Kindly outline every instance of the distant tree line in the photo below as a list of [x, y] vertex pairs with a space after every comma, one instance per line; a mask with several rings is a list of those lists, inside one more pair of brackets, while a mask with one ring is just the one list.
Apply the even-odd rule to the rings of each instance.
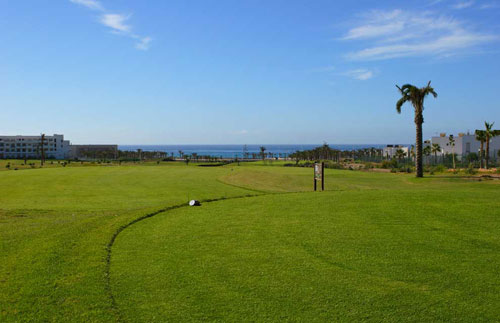
[[303, 160], [307, 161], [326, 160], [330, 160], [335, 162], [339, 162], [343, 161], [347, 159], [369, 161], [375, 161], [383, 159], [383, 150], [375, 147], [351, 150], [340, 150], [331, 148], [327, 143], [323, 144], [323, 145], [310, 150], [298, 151], [291, 153], [289, 157], [293, 159], [297, 162]]

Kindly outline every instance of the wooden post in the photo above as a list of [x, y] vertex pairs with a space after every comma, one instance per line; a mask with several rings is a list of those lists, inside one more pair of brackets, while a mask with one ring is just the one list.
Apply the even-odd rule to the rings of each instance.
[[315, 163], [313, 168], [314, 170], [314, 191], [318, 190], [317, 189], [317, 181], [321, 181], [321, 190], [324, 191], [324, 162], [320, 162], [322, 163]]
[[322, 191], [324, 191], [324, 162], [322, 162], [321, 165], [321, 183]]

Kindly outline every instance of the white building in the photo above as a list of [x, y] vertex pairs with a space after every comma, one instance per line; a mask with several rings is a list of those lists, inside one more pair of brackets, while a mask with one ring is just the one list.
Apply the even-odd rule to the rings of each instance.
[[397, 145], [387, 145], [383, 150], [383, 156], [387, 158], [391, 158], [396, 157], [397, 153], [398, 150], [402, 150], [405, 154], [405, 157], [408, 157], [408, 152], [409, 148], [407, 146]]
[[0, 159], [9, 159], [7, 158], [17, 159], [32, 158], [37, 159], [41, 157], [41, 150], [43, 145], [43, 147], [45, 154], [45, 158], [52, 159], [64, 159], [69, 156], [70, 148], [70, 142], [64, 139], [64, 135], [58, 135], [54, 134], [53, 136], [45, 136], [45, 139], [42, 146], [42, 143], [41, 136], [0, 136]]
[[[469, 134], [459, 133], [458, 136], [454, 136], [455, 144], [454, 148], [451, 144], [449, 140], [449, 136], [445, 133], [441, 133], [440, 136], [432, 137], [431, 141], [433, 145], [438, 143], [441, 148], [441, 152], [437, 154], [439, 155], [456, 153], [458, 156], [467, 155], [473, 153], [479, 153], [480, 147], [480, 142], [476, 140], [474, 134]], [[500, 136], [490, 138], [490, 157], [492, 158], [498, 156], [498, 152], [500, 149]], [[483, 149], [486, 150], [486, 143], [484, 143]]]

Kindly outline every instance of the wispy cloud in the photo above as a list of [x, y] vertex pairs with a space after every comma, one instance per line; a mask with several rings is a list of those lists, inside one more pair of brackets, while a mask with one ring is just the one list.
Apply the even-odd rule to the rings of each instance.
[[139, 38], [139, 39], [138, 43], [137, 41], [135, 47], [140, 50], [144, 50], [145, 51], [149, 50], [150, 46], [151, 41], [152, 43], [152, 38], [148, 36], [148, 37]]
[[104, 11], [104, 8], [100, 2], [96, 0], [69, 0], [73, 3], [81, 5], [93, 10]]
[[474, 48], [482, 44], [499, 39], [495, 35], [474, 31], [463, 22], [453, 18], [429, 12], [420, 13], [397, 10], [389, 11], [371, 11], [361, 16], [363, 23], [349, 29], [341, 39], [345, 41], [357, 41], [362, 42], [364, 48], [347, 54], [346, 57], [352, 60], [376, 60], [402, 57], [425, 56], [449, 56], [468, 49]]
[[362, 81], [370, 79], [373, 77], [374, 77], [374, 72], [370, 70], [366, 69], [354, 69], [356, 70], [351, 70], [344, 73], [342, 74], [344, 75], [352, 78], [358, 80], [362, 80]]
[[70, 2], [87, 7], [88, 8], [96, 11], [100, 11], [100, 15], [98, 21], [103, 25], [111, 29], [112, 33], [121, 35], [137, 40], [135, 44], [136, 49], [145, 51], [149, 49], [151, 45], [152, 39], [150, 36], [143, 36], [136, 34], [132, 32], [132, 26], [128, 22], [132, 15], [130, 14], [111, 13], [106, 10], [98, 0], [70, 0]]
[[481, 7], [478, 8], [483, 9], [487, 9], [500, 8], [500, 4], [497, 2], [492, 2], [488, 3], [485, 3], [479, 6]]
[[100, 18], [100, 22], [104, 25], [112, 29], [113, 31], [118, 32], [127, 33], [131, 31], [131, 26], [126, 24], [126, 22], [130, 17], [130, 15], [116, 14], [103, 14]]
[[456, 3], [453, 5], [452, 6], [453, 9], [463, 9], [471, 7], [474, 3], [475, 2], [471, 0], [469, 1], [460, 1]]

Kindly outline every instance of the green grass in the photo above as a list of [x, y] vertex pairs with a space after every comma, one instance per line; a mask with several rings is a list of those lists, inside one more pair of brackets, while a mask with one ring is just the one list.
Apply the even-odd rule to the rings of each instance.
[[[220, 167], [199, 167], [177, 163], [145, 164], [107, 167], [62, 167], [0, 172], [0, 321], [181, 321], [204, 320], [229, 321], [303, 321], [362, 320], [383, 321], [496, 321], [500, 315], [500, 222], [499, 181], [476, 181], [453, 178], [432, 178], [416, 179], [409, 175], [326, 170], [326, 192], [312, 192], [312, 169], [245, 164]], [[186, 207], [163, 212], [127, 227], [117, 236], [111, 251], [111, 267], [107, 267], [107, 245], [117, 230], [134, 220], [167, 207], [186, 203], [189, 197], [203, 200], [225, 198], [196, 208]], [[254, 197], [232, 198], [258, 194]]]
[[231, 169], [176, 166], [145, 167], [139, 166], [118, 166], [114, 167], [73, 167], [0, 172], [0, 321], [31, 320], [39, 321], [43, 320], [108, 321], [115, 318], [107, 292], [105, 272], [106, 246], [114, 232], [121, 226], [136, 218], [165, 207], [187, 202], [189, 196], [201, 199], [242, 195], [253, 193], [220, 183], [216, 179]]

